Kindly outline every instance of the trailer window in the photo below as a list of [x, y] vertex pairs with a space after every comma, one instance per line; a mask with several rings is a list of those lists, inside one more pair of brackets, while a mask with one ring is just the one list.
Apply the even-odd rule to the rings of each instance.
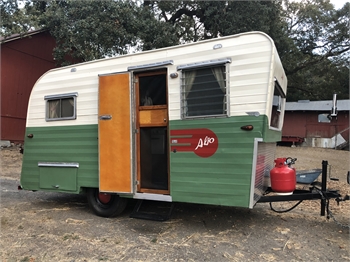
[[188, 118], [208, 116], [214, 116], [227, 115], [227, 79], [226, 66], [224, 65], [214, 66], [201, 68], [187, 69], [182, 71], [182, 103], [181, 108], [183, 118]]
[[281, 117], [282, 108], [284, 108], [285, 100], [285, 96], [281, 88], [276, 79], [275, 78], [274, 84], [275, 82], [274, 89], [274, 93], [273, 97], [271, 114], [270, 123], [270, 127], [281, 129], [282, 127], [280, 126], [281, 122]]
[[45, 96], [46, 104], [46, 121], [65, 120], [69, 120], [76, 119], [76, 101], [77, 93], [73, 93], [75, 94], [69, 94], [55, 95]]

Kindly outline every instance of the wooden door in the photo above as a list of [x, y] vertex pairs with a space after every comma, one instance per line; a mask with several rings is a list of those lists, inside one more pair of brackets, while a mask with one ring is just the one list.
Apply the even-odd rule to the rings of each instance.
[[130, 101], [130, 78], [129, 73], [116, 74], [99, 76], [99, 95], [98, 118], [98, 133], [99, 155], [99, 184], [101, 192], [132, 193], [131, 152], [131, 124]]

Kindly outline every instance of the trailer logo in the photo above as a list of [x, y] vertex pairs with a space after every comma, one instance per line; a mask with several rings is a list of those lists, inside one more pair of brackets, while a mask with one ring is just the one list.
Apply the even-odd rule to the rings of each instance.
[[193, 152], [197, 155], [205, 158], [214, 155], [217, 150], [218, 146], [218, 138], [214, 132], [205, 128], [200, 129], [194, 129], [178, 130], [174, 130], [170, 131], [171, 139], [171, 151], [175, 153], [176, 152]]
[[203, 148], [204, 146], [208, 146], [208, 145], [213, 143], [215, 142], [215, 138], [206, 136], [203, 143], [203, 139], [201, 137], [199, 140], [196, 148], [194, 149], [197, 150], [199, 148]]

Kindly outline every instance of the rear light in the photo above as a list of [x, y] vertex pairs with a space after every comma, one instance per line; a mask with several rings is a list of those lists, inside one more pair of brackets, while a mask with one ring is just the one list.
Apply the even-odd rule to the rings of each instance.
[[244, 125], [246, 126], [242, 126], [241, 129], [246, 131], [250, 131], [253, 130], [253, 125]]

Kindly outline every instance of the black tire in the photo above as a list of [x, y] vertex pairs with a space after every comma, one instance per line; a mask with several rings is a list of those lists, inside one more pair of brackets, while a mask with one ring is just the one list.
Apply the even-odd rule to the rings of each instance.
[[122, 198], [119, 196], [115, 194], [104, 194], [99, 192], [99, 189], [95, 188], [88, 188], [86, 192], [87, 196], [87, 199], [89, 206], [93, 211], [96, 215], [103, 217], [113, 217], [118, 215], [122, 213], [124, 210], [127, 204], [127, 200], [126, 198]]
[[348, 171], [347, 176], [347, 183], [350, 184], [350, 171]]

